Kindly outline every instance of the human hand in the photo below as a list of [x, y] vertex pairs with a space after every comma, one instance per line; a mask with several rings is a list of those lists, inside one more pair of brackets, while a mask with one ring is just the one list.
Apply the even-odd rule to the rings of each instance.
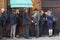
[[33, 19], [32, 22], [33, 24]]
[[37, 23], [34, 24], [37, 25]]
[[47, 21], [47, 18], [46, 19]]
[[42, 19], [45, 20], [45, 18]]
[[53, 22], [54, 21], [57, 19], [53, 18]]

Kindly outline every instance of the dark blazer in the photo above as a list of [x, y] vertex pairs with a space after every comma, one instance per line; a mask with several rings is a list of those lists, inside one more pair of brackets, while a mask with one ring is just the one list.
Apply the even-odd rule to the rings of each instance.
[[31, 21], [29, 17], [28, 13], [24, 12], [26, 13], [23, 13], [23, 25], [30, 24]]
[[20, 13], [18, 14], [17, 15], [17, 23], [18, 25], [22, 25], [23, 21], [23, 15], [22, 14], [24, 13]]
[[2, 17], [0, 17], [0, 27], [2, 24]]
[[46, 17], [45, 18], [45, 14], [41, 14], [43, 15], [40, 15], [40, 21], [45, 21]]
[[8, 17], [6, 12], [3, 12], [2, 15], [2, 23], [5, 23], [7, 21]]
[[12, 25], [17, 24], [17, 21], [16, 14], [12, 13], [11, 15], [10, 13], [10, 24]]

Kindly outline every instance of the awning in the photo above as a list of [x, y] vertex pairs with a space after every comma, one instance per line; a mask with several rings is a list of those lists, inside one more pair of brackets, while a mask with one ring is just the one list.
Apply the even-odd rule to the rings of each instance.
[[13, 8], [21, 7], [32, 8], [33, 6], [32, 0], [10, 0], [10, 7]]

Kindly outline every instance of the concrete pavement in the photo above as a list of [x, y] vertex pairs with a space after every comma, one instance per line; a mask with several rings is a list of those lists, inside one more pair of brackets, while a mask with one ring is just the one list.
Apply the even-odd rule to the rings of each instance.
[[38, 38], [32, 37], [32, 39], [26, 39], [22, 37], [23, 38], [14, 38], [16, 39], [7, 38], [4, 40], [60, 40], [60, 36], [56, 36], [50, 37], [46, 36], [44, 37], [40, 37]]

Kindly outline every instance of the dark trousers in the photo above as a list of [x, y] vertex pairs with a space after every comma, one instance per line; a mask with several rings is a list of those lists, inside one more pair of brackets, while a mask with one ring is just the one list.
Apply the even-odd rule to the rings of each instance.
[[32, 36], [35, 36], [35, 25], [36, 24], [32, 23]]
[[39, 24], [38, 22], [35, 26], [35, 33], [36, 37], [39, 37]]
[[27, 38], [29, 37], [29, 24], [25, 24], [27, 25], [24, 25], [24, 37]]
[[[0, 36], [0, 40], [2, 37], [2, 30], [0, 30]], [[2, 28], [2, 23], [0, 23], [0, 29]]]
[[19, 32], [20, 26], [21, 25], [17, 24], [16, 31], [16, 35], [19, 35]]
[[36, 24], [36, 26], [34, 22], [32, 25], [32, 35], [38, 37], [39, 37], [39, 23]]
[[56, 35], [56, 22], [53, 22], [53, 35]]
[[43, 33], [43, 28], [44, 22], [42, 21], [40, 21], [39, 26], [39, 35], [41, 36]]
[[7, 34], [6, 29], [6, 23], [2, 23], [2, 29], [3, 37], [6, 37]]

